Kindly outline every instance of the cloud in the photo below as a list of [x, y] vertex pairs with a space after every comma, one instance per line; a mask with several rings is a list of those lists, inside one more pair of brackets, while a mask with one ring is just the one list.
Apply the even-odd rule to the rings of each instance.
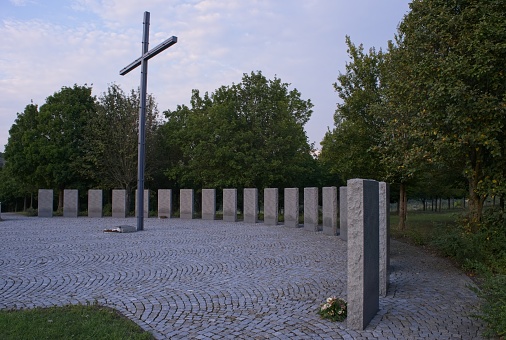
[[[275, 76], [297, 88], [305, 99], [311, 99], [315, 105], [313, 119], [305, 126], [311, 140], [318, 143], [329, 126], [333, 125], [332, 118], [337, 100], [332, 85], [347, 59], [344, 35], [350, 34], [354, 42], [364, 42], [366, 48], [378, 42], [378, 37], [382, 37], [380, 43], [392, 38], [401, 15], [389, 27], [385, 25], [387, 14], [380, 15], [381, 11], [390, 13], [402, 3], [406, 9], [408, 0], [393, 0], [391, 5], [360, 0], [355, 2], [310, 0], [274, 1], [260, 0], [251, 1], [219, 0], [187, 1], [179, 0], [75, 0], [64, 6], [35, 6], [29, 11], [19, 12], [18, 16], [10, 13], [8, 18], [0, 16], [0, 46], [4, 46], [0, 57], [0, 147], [7, 142], [8, 130], [19, 112], [33, 99], [36, 104], [42, 105], [47, 97], [65, 86], [93, 84], [94, 94], [104, 92], [110, 83], [117, 83], [126, 91], [139, 86], [139, 73], [134, 71], [121, 78], [118, 71], [140, 56], [141, 48], [143, 11], [151, 11], [150, 48], [173, 35], [178, 36], [178, 43], [149, 61], [148, 91], [154, 94], [161, 110], [174, 109], [179, 104], [189, 104], [192, 89], [212, 92], [220, 86], [240, 82], [243, 73], [260, 70], [268, 79]], [[389, 34], [380, 35], [382, 29]]]
[[30, 3], [33, 3], [33, 1], [27, 0], [9, 0], [9, 2], [15, 6], [19, 6], [20, 7], [25, 6]]

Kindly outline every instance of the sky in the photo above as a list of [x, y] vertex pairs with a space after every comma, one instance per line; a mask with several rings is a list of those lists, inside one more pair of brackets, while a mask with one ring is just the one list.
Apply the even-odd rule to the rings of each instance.
[[340, 100], [333, 86], [349, 59], [345, 42], [347, 34], [355, 44], [363, 44], [366, 50], [372, 47], [385, 49], [389, 40], [393, 40], [399, 24], [409, 9], [409, 0], [141, 0], [0, 0], [0, 153], [7, 143], [10, 129], [16, 118], [31, 102], [40, 106], [45, 103], [46, 98], [65, 87], [88, 84], [92, 86], [94, 95], [98, 97], [112, 84], [118, 84], [126, 93], [140, 85], [140, 67], [122, 77], [118, 72], [141, 55], [144, 11], [150, 12], [150, 49], [172, 36], [177, 36], [178, 42], [149, 61], [147, 91], [155, 97], [160, 111], [175, 110], [178, 105], [189, 105], [192, 89], [211, 93], [223, 85], [227, 86], [241, 82], [243, 74], [260, 71], [268, 79], [278, 78], [300, 92], [302, 100], [310, 99], [314, 105], [311, 119], [305, 126], [308, 141], [318, 148], [326, 132], [334, 126], [333, 115]]

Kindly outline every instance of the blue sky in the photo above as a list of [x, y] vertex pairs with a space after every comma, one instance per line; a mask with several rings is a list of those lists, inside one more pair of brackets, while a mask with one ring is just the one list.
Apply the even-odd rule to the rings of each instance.
[[178, 43], [149, 61], [148, 92], [155, 96], [160, 111], [175, 109], [178, 104], [189, 104], [192, 89], [211, 92], [223, 85], [241, 82], [242, 74], [260, 70], [270, 80], [276, 76], [301, 92], [303, 99], [311, 99], [314, 105], [312, 118], [305, 126], [308, 138], [318, 149], [327, 129], [333, 127], [333, 115], [339, 99], [332, 86], [348, 60], [344, 36], [349, 35], [355, 44], [363, 43], [365, 48], [385, 48], [388, 41], [393, 39], [398, 25], [409, 9], [408, 0], [148, 0], [139, 1], [129, 0], [0, 0], [0, 152], [8, 141], [8, 132], [16, 117], [32, 101], [40, 106], [44, 104], [46, 98], [66, 86], [93, 84], [93, 94], [99, 96], [112, 83], [118, 84], [126, 91], [139, 86], [140, 70], [136, 69], [125, 76], [120, 76], [118, 71], [140, 56], [141, 49], [143, 12], [151, 12], [150, 48], [174, 35], [178, 37]]

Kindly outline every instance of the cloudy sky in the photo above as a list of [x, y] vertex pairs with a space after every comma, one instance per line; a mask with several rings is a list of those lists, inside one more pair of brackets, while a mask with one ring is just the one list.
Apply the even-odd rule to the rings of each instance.
[[385, 48], [388, 40], [393, 40], [397, 26], [409, 9], [409, 0], [133, 0], [0, 0], [0, 152], [8, 141], [8, 132], [16, 117], [32, 101], [40, 106], [44, 104], [46, 98], [66, 86], [92, 84], [94, 95], [99, 96], [112, 83], [118, 84], [126, 91], [139, 86], [140, 68], [122, 77], [118, 71], [140, 56], [141, 50], [143, 12], [151, 12], [150, 49], [171, 36], [179, 38], [177, 44], [150, 60], [148, 75], [148, 91], [156, 98], [160, 111], [175, 109], [178, 104], [189, 104], [192, 89], [211, 92], [221, 86], [240, 82], [243, 74], [259, 70], [270, 80], [276, 76], [301, 92], [303, 99], [311, 99], [314, 105], [312, 118], [306, 125], [307, 137], [318, 147], [327, 129], [333, 127], [333, 114], [339, 100], [332, 85], [348, 60], [344, 36], [349, 35], [355, 44], [363, 43], [365, 48]]

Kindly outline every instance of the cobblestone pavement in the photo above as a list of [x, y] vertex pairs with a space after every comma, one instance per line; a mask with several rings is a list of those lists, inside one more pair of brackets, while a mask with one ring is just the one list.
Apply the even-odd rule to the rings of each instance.
[[135, 225], [136, 219], [45, 218], [30, 218], [4, 213], [0, 228], [1, 237], [0, 260], [0, 309], [13, 309], [94, 302], [115, 308], [160, 339], [472, 339], [479, 339], [484, 326], [471, 316], [479, 300], [468, 287], [472, 282], [448, 262], [406, 244], [392, 241], [392, 267], [391, 284], [387, 298], [380, 298], [380, 311], [364, 331], [347, 330], [346, 324], [319, 319], [317, 308], [331, 295], [346, 298], [346, 244], [337, 237], [281, 226], [213, 221], [169, 219], [145, 219], [145, 231], [125, 234], [103, 233], [104, 229], [126, 224]]

